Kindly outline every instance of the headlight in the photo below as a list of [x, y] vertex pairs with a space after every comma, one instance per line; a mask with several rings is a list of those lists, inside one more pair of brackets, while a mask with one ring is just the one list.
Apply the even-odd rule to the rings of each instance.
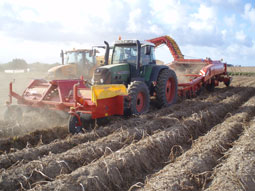
[[101, 77], [100, 81], [103, 85], [104, 81]]

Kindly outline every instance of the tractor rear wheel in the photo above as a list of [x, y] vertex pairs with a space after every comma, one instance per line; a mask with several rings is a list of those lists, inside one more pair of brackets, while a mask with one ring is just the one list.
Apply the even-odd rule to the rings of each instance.
[[83, 132], [82, 128], [81, 126], [77, 126], [78, 120], [77, 116], [73, 115], [72, 114], [69, 118], [68, 128], [70, 133], [73, 134], [74, 134], [78, 133]]
[[135, 81], [131, 83], [128, 88], [128, 94], [130, 98], [130, 113], [133, 114], [140, 114], [148, 112], [150, 104], [150, 96], [149, 91], [147, 86], [144, 82], [140, 81]]
[[177, 99], [177, 90], [178, 84], [176, 75], [174, 71], [169, 69], [165, 69], [160, 72], [158, 77], [157, 82], [155, 89], [156, 95], [157, 105], [159, 108], [169, 106], [175, 103]]

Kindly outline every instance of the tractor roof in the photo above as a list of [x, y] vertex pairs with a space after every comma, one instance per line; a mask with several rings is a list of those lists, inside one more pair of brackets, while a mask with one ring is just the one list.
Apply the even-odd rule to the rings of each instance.
[[88, 52], [92, 50], [93, 49], [72, 49], [74, 50], [70, 50], [66, 51], [66, 53], [77, 52]]
[[[116, 43], [114, 44], [136, 44], [137, 40], [118, 40], [114, 42]], [[140, 41], [142, 47], [143, 46], [147, 46], [145, 45], [154, 46], [156, 45], [152, 43], [147, 41]]]
[[[75, 49], [71, 50], [65, 51], [65, 53], [70, 53], [75, 52], [80, 53], [85, 52], [89, 52], [93, 50], [91, 49]], [[97, 49], [96, 52], [96, 53], [100, 53]]]

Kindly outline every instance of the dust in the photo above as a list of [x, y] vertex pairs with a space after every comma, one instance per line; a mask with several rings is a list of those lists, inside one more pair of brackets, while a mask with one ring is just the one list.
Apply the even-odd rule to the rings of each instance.
[[[1, 87], [0, 92], [0, 138], [12, 136], [23, 135], [34, 130], [50, 128], [54, 126], [61, 126], [66, 125], [68, 120], [68, 116], [59, 112], [55, 113], [50, 111], [41, 109], [41, 110], [36, 109], [32, 110], [28, 110], [27, 108], [22, 108], [17, 110], [13, 113], [11, 115], [7, 114], [7, 119], [5, 115], [7, 111], [6, 101], [9, 101], [9, 83], [13, 81], [13, 90], [21, 95], [25, 89], [33, 79], [41, 79], [46, 76], [46, 72], [38, 72], [34, 71], [34, 72], [21, 73], [15, 74], [9, 74], [2, 72], [0, 74], [0, 83]], [[13, 97], [13, 105], [17, 105], [16, 99]]]
[[[0, 87], [1, 85], [0, 92], [0, 119], [3, 119], [3, 117], [6, 107], [6, 101], [9, 101], [9, 83], [12, 82], [13, 82], [13, 90], [19, 94], [22, 94], [25, 89], [33, 79], [39, 79], [43, 78], [46, 74], [46, 72], [37, 72], [33, 71], [35, 72], [20, 73], [14, 74], [9, 74], [2, 72], [0, 72]], [[15, 99], [13, 99], [14, 103], [16, 103]]]
[[[60, 126], [66, 126], [68, 122], [68, 114], [64, 112], [60, 114], [54, 111], [43, 109], [38, 109], [34, 108], [29, 111], [24, 110], [26, 109], [21, 109], [20, 112], [13, 112], [11, 118], [5, 120], [1, 120], [0, 123], [0, 138], [14, 136], [23, 135], [29, 132], [31, 132], [37, 130], [47, 129]], [[23, 107], [18, 107], [19, 109]]]
[[177, 76], [178, 82], [179, 83], [187, 83], [191, 81], [192, 79], [191, 77], [185, 76], [189, 74], [194, 74], [198, 75], [200, 71], [205, 65], [206, 64], [197, 64], [181, 63], [173, 62], [169, 64], [169, 67], [174, 70]]

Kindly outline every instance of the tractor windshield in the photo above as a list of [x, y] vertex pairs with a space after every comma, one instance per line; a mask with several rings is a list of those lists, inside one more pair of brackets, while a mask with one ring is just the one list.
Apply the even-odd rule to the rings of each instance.
[[137, 49], [136, 45], [120, 45], [115, 47], [113, 51], [112, 64], [125, 63], [135, 64], [136, 62], [137, 53]]
[[93, 63], [93, 56], [90, 55], [89, 52], [67, 52], [65, 58], [65, 64], [79, 64], [83, 65], [83, 63], [85, 64], [89, 64]]
[[80, 52], [67, 52], [65, 58], [65, 64], [75, 64], [77, 63], [82, 62], [82, 53]]

